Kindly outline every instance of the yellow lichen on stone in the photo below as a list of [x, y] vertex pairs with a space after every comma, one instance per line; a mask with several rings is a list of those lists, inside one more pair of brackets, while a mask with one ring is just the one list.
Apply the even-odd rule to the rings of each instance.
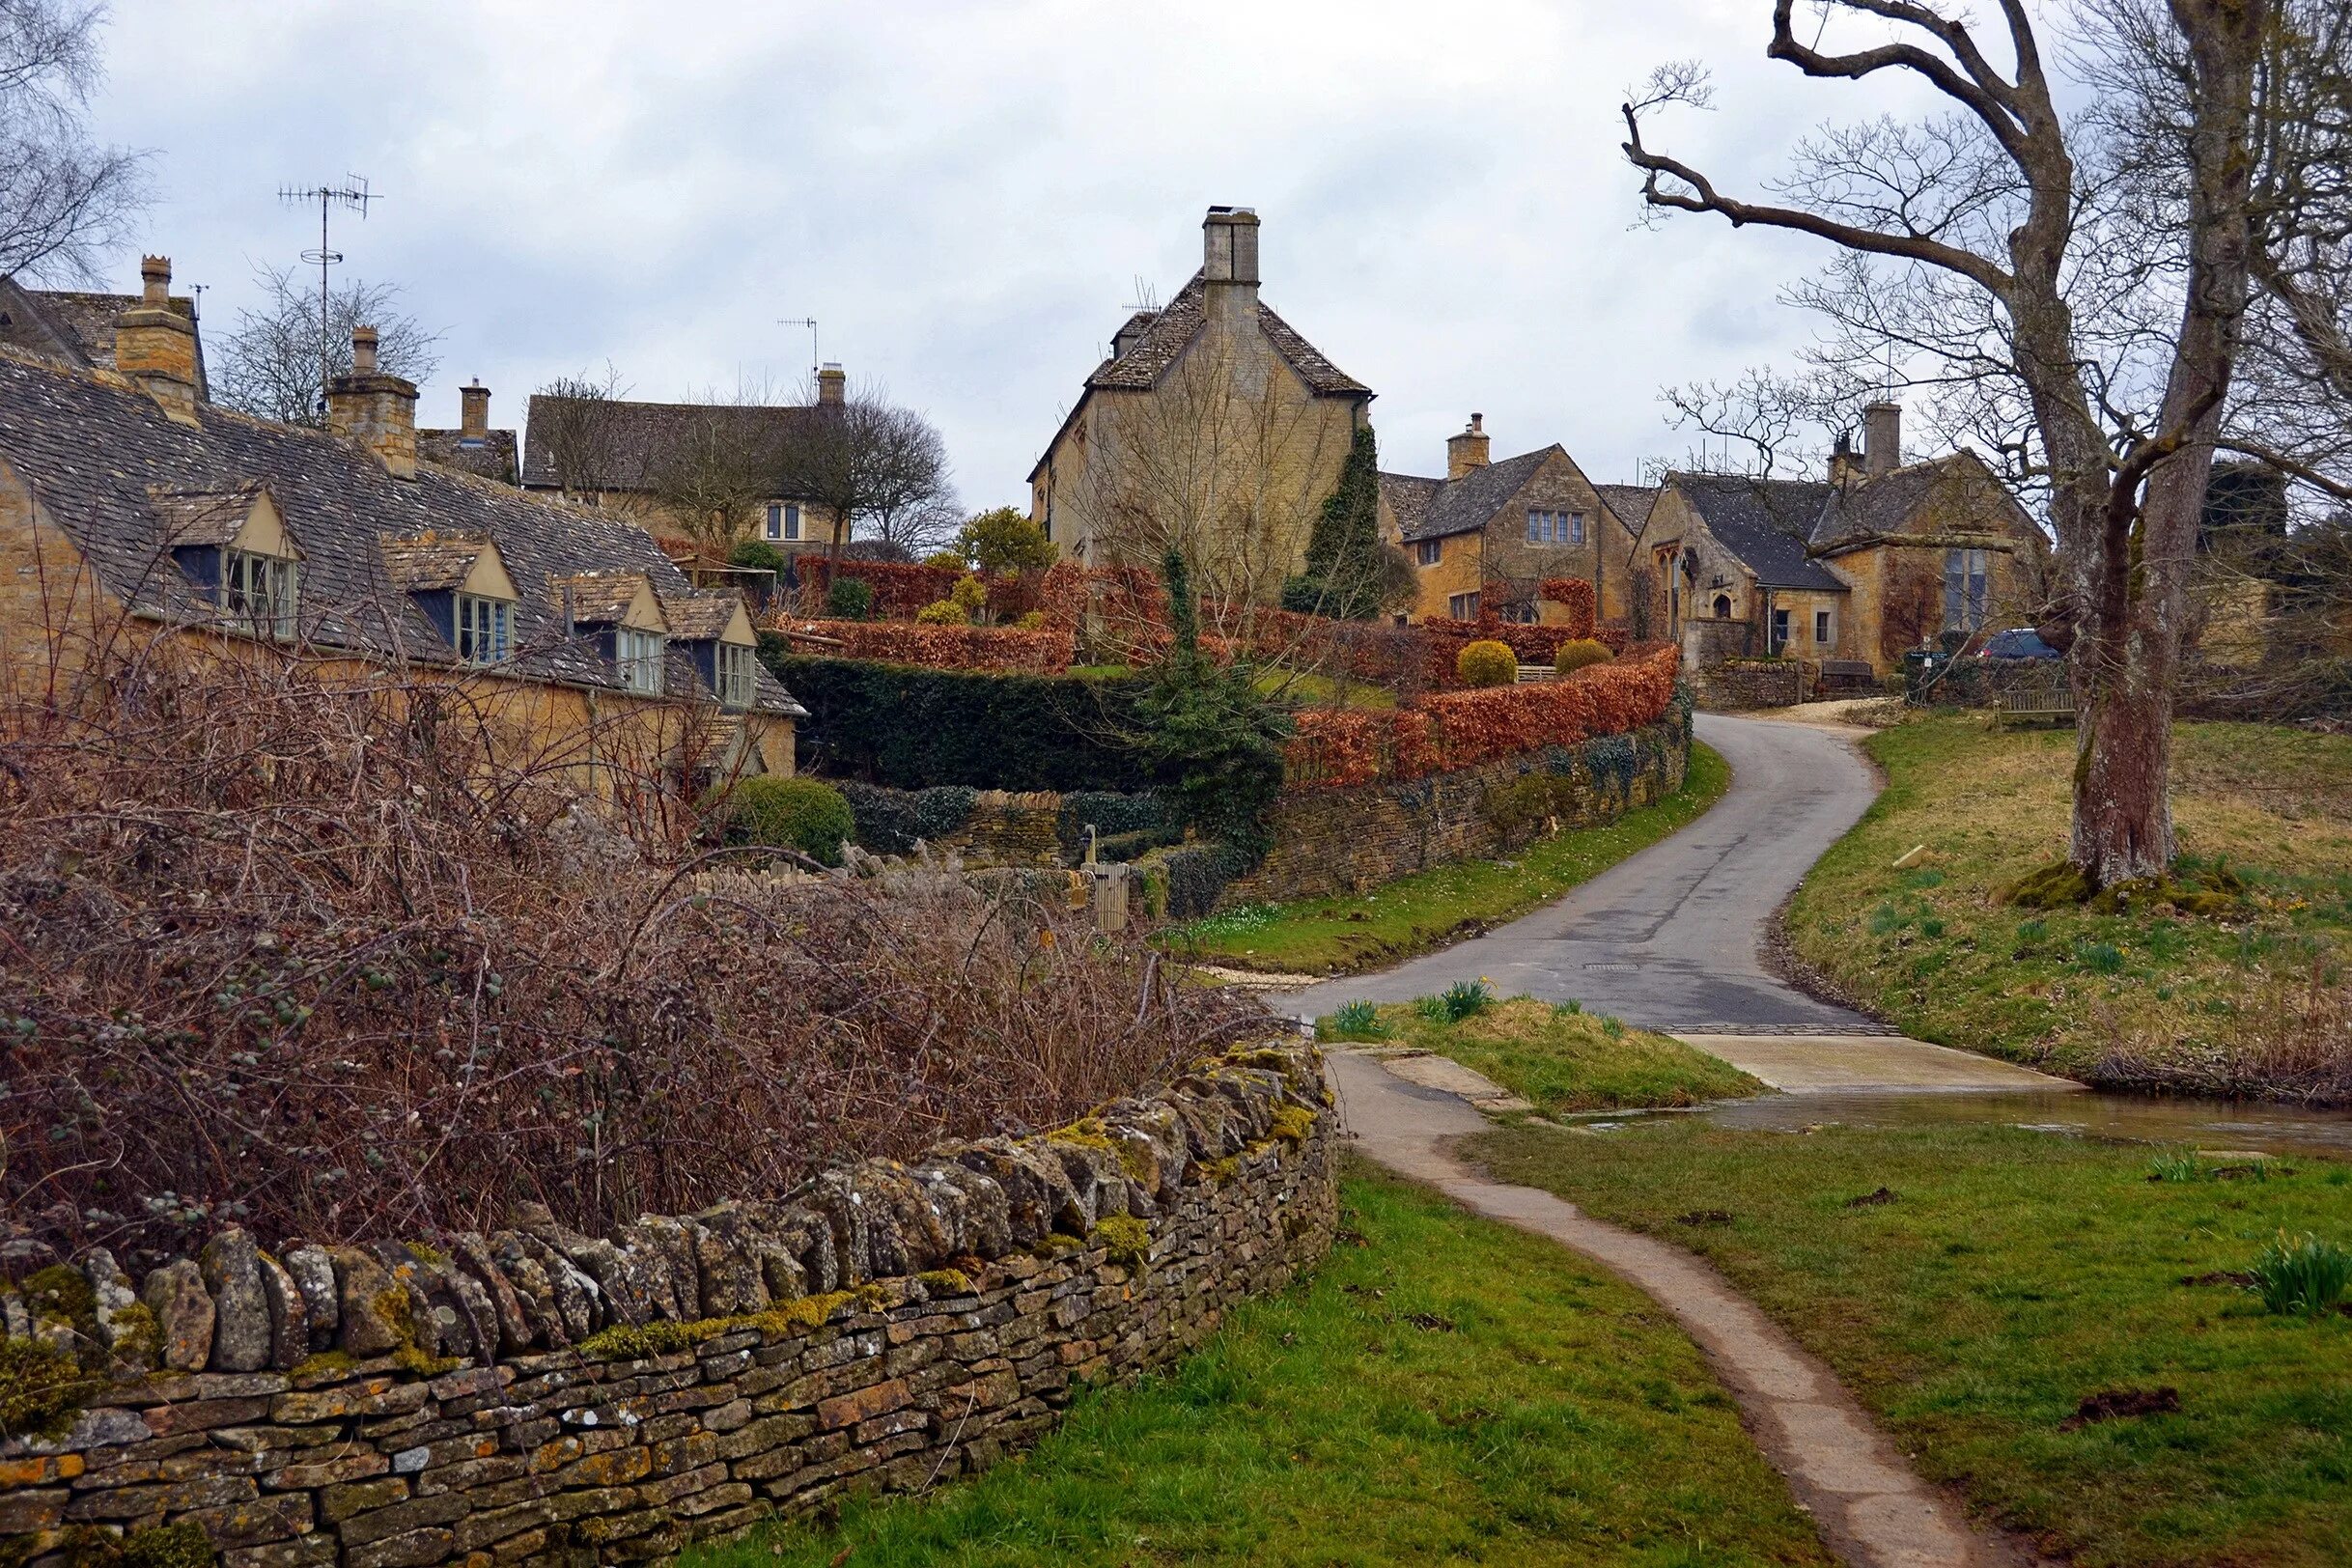
[[1276, 1108], [1272, 1117], [1274, 1135], [1294, 1145], [1302, 1145], [1309, 1136], [1316, 1118], [1316, 1112], [1303, 1106], [1284, 1106]]
[[1142, 1220], [1131, 1216], [1115, 1216], [1104, 1218], [1095, 1226], [1091, 1239], [1094, 1245], [1102, 1247], [1110, 1261], [1131, 1269], [1139, 1269], [1148, 1259], [1152, 1239], [1149, 1228]]
[[915, 1277], [934, 1296], [960, 1296], [972, 1294], [974, 1290], [973, 1282], [961, 1271], [950, 1268], [922, 1273]]

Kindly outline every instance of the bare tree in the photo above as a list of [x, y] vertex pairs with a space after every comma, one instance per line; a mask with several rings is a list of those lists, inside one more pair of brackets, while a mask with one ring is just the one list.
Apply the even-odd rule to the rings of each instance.
[[[1768, 55], [1828, 81], [1908, 73], [1941, 94], [1947, 111], [1915, 123], [1887, 117], [1826, 128], [1805, 141], [1765, 202], [1724, 194], [1702, 172], [1644, 140], [1656, 110], [1710, 101], [1705, 71], [1691, 64], [1664, 67], [1624, 108], [1627, 157], [1642, 174], [1645, 205], [1816, 236], [1841, 250], [1828, 272], [1797, 293], [1838, 328], [1823, 358], [1851, 367], [1899, 358], [1933, 392], [1938, 418], [1986, 433], [2016, 474], [2044, 485], [2061, 553], [2080, 721], [2070, 860], [2091, 886], [2166, 874], [2177, 850], [2167, 790], [2170, 717], [2197, 521], [2246, 330], [2256, 211], [2254, 177], [2266, 106], [2257, 87], [2266, 51], [2278, 46], [2279, 0], [2087, 0], [2074, 63], [2084, 76], [2135, 70], [2151, 42], [2178, 66], [2170, 115], [2155, 130], [2180, 182], [2171, 202], [2151, 208], [2132, 167], [2146, 152], [2097, 112], [2068, 119], [2025, 0], [1999, 0], [1999, 62], [1957, 13], [1921, 0], [1821, 0], [1822, 29], [1806, 43], [1794, 24], [1795, 0], [1776, 0]], [[1890, 35], [1843, 52], [1821, 47], [1831, 24], [1862, 20]]]
[[422, 382], [438, 367], [438, 336], [398, 306], [403, 291], [396, 285], [354, 280], [330, 291], [323, 333], [318, 297], [293, 268], [257, 266], [254, 279], [264, 298], [259, 308], [239, 309], [236, 326], [219, 342], [212, 383], [217, 401], [253, 416], [288, 424], [322, 425], [324, 383], [351, 371], [353, 327], [372, 324], [378, 332], [378, 366], [381, 373]]
[[18, 274], [37, 280], [95, 280], [100, 254], [130, 239], [132, 224], [149, 201], [149, 154], [92, 143], [84, 123], [89, 98], [103, 75], [98, 42], [106, 8], [49, 0], [0, 0], [0, 276]]
[[[546, 453], [562, 493], [568, 498], [602, 488], [614, 477], [606, 472], [616, 421], [616, 406], [628, 389], [615, 367], [608, 361], [601, 378], [590, 371], [558, 378], [537, 388], [531, 408], [533, 445]], [[633, 486], [643, 476], [626, 476]]]
[[647, 454], [648, 488], [690, 538], [722, 553], [751, 531], [760, 503], [780, 492], [788, 444], [771, 386], [746, 381], [728, 398], [708, 392], [693, 400], [682, 419], [667, 424], [660, 444]]
[[827, 508], [838, 521], [827, 555], [834, 560], [861, 522], [883, 542], [909, 549], [944, 540], [959, 523], [944, 442], [936, 427], [920, 412], [891, 403], [880, 387], [860, 387], [837, 406], [813, 400], [811, 416], [790, 424], [780, 458], [780, 481], [786, 490]]

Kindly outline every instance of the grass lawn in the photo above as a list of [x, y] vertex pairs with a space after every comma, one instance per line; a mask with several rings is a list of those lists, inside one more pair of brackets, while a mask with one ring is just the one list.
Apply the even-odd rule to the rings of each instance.
[[[2352, 1166], [2298, 1158], [2270, 1179], [2150, 1181], [2155, 1150], [1998, 1128], [1895, 1132], [1827, 1128], [1807, 1134], [1742, 1133], [1666, 1118], [1597, 1136], [1538, 1128], [1489, 1134], [1472, 1149], [1499, 1177], [1551, 1190], [1599, 1216], [1694, 1247], [1840, 1374], [1931, 1478], [1961, 1484], [1973, 1502], [2008, 1525], [2039, 1533], [2084, 1568], [2186, 1564], [2300, 1568], [2352, 1561], [2352, 1316], [2275, 1317], [2231, 1282], [2183, 1282], [2244, 1268], [2282, 1227], [2352, 1244]], [[2175, 1388], [2180, 1410], [2064, 1427], [2086, 1398], [2106, 1390]], [[1853, 1204], [1885, 1188], [1892, 1200]]]
[[1675, 794], [1605, 826], [1569, 831], [1535, 841], [1516, 860], [1457, 862], [1396, 879], [1367, 893], [1243, 908], [1172, 929], [1169, 938], [1181, 953], [1206, 962], [1275, 973], [1338, 974], [1386, 966], [1526, 914], [1701, 815], [1728, 787], [1729, 770], [1718, 752], [1694, 742], [1685, 783]]
[[1417, 1002], [1379, 1006], [1370, 1026], [1330, 1014], [1317, 1021], [1318, 1035], [1327, 1040], [1379, 1041], [1427, 1050], [1461, 1062], [1551, 1114], [1641, 1106], [1684, 1106], [1764, 1092], [1764, 1084], [1730, 1065], [1662, 1034], [1625, 1026], [1619, 1021], [1522, 996], [1498, 1002], [1456, 1022], [1431, 1016]]
[[[2345, 978], [2352, 948], [2352, 740], [2254, 725], [2186, 723], [2177, 730], [2173, 806], [2190, 870], [2225, 865], [2249, 886], [2242, 908], [2223, 918], [2177, 917], [2151, 910], [2105, 916], [2078, 907], [2043, 912], [1997, 906], [1988, 895], [2000, 884], [2064, 854], [2074, 742], [2071, 732], [1995, 733], [1975, 715], [1917, 720], [1877, 734], [1868, 744], [1890, 781], [1862, 822], [1814, 867], [1790, 910], [1786, 932], [1796, 955], [1872, 1009], [1917, 1037], [1998, 1053], [2095, 1079], [2248, 1092], [2352, 1093], [2352, 994]], [[1928, 865], [1897, 872], [1890, 863], [1919, 843], [1934, 853]]]
[[1028, 1456], [918, 1500], [851, 1501], [834, 1526], [783, 1526], [686, 1555], [689, 1568], [891, 1568], [1091, 1564], [1416, 1565], [1449, 1561], [1668, 1565], [1829, 1564], [1811, 1529], [1740, 1429], [1735, 1410], [1687, 1340], [1645, 1299], [1554, 1246], [1464, 1215], [1440, 1199], [1357, 1167], [1345, 1185], [1343, 1243], [1314, 1278], [1276, 1299], [1245, 1305], [1199, 1354], [1141, 1385], [1082, 1394], [1064, 1424]]

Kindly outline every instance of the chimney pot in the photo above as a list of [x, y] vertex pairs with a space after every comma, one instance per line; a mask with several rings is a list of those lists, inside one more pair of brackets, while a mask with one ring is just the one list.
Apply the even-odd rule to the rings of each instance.
[[144, 256], [141, 265], [142, 288], [142, 304], [154, 307], [168, 307], [171, 264], [168, 257]]
[[378, 332], [372, 325], [359, 325], [352, 330], [353, 372], [330, 380], [327, 395], [327, 419], [330, 430], [357, 440], [396, 479], [414, 479], [416, 469], [415, 384], [402, 378], [382, 373], [378, 365]]
[[1889, 473], [1902, 465], [1901, 439], [1901, 405], [1890, 400], [1882, 400], [1866, 406], [1863, 411], [1864, 438], [1863, 460], [1866, 472], [1872, 476]]
[[1467, 428], [1447, 440], [1447, 477], [1449, 481], [1459, 479], [1474, 469], [1488, 465], [1491, 441], [1483, 427], [1483, 413], [1472, 412]]
[[354, 326], [352, 339], [353, 352], [353, 375], [358, 376], [375, 375], [378, 369], [378, 331], [371, 325]]

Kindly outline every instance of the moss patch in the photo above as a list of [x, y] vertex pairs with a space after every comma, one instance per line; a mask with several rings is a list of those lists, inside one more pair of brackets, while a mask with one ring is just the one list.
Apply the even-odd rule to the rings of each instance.
[[1273, 1115], [1272, 1122], [1274, 1135], [1296, 1146], [1303, 1144], [1310, 1134], [1316, 1119], [1316, 1112], [1305, 1106], [1287, 1105], [1276, 1107]]
[[925, 1272], [917, 1274], [917, 1279], [933, 1297], [953, 1297], [973, 1294], [975, 1287], [969, 1277], [960, 1270], [950, 1268]]
[[74, 1357], [63, 1350], [27, 1338], [0, 1339], [0, 1437], [56, 1439], [70, 1429], [75, 1416], [101, 1388], [98, 1380], [85, 1375]]
[[1140, 1270], [1147, 1261], [1152, 1240], [1148, 1226], [1141, 1220], [1130, 1216], [1115, 1216], [1099, 1220], [1092, 1234], [1094, 1244], [1104, 1248], [1109, 1261], [1132, 1270]]
[[826, 1324], [835, 1313], [854, 1302], [867, 1304], [879, 1295], [871, 1284], [854, 1292], [836, 1292], [795, 1299], [756, 1313], [686, 1321], [658, 1320], [639, 1325], [615, 1325], [587, 1337], [576, 1348], [580, 1355], [591, 1359], [641, 1359], [689, 1349], [704, 1341], [749, 1329], [779, 1337], [810, 1331]]

